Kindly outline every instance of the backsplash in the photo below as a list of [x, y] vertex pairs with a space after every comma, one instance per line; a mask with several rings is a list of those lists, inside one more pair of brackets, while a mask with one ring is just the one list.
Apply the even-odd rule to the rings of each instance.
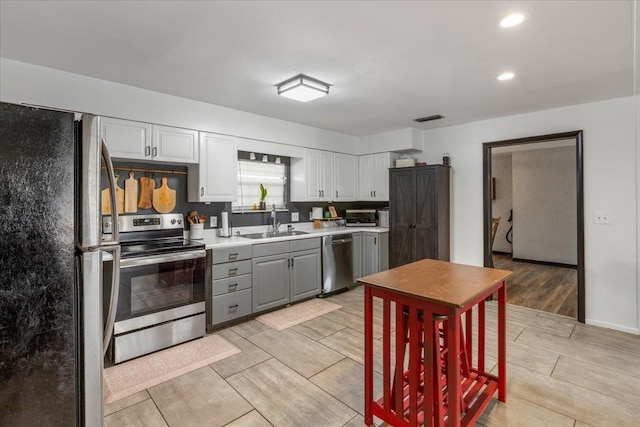
[[[181, 213], [186, 217], [189, 212], [195, 210], [201, 215], [206, 216], [205, 229], [211, 228], [209, 224], [209, 216], [218, 216], [218, 227], [221, 223], [221, 212], [225, 210], [231, 213], [231, 202], [215, 202], [207, 203], [187, 201], [187, 175], [177, 174], [166, 174], [168, 187], [176, 191], [176, 206], [172, 213]], [[321, 207], [326, 211], [329, 205], [334, 206], [339, 216], [344, 216], [347, 209], [360, 209], [364, 208], [381, 209], [388, 206], [388, 202], [358, 201], [360, 202], [340, 202], [336, 203], [316, 202], [291, 202], [287, 203], [288, 212], [277, 212], [277, 218], [280, 223], [291, 223], [291, 212], [299, 212], [299, 222], [309, 222], [309, 213], [313, 207]], [[138, 169], [145, 169], [168, 170], [182, 172], [187, 172], [187, 166], [123, 162], [113, 161], [114, 167], [118, 172], [118, 185], [123, 189], [131, 168]], [[233, 213], [229, 215], [231, 227], [237, 227], [263, 225], [269, 225], [271, 217], [270, 212], [247, 212], [245, 213]], [[156, 213], [155, 209], [139, 209], [130, 215]], [[157, 173], [154, 177], [156, 182], [156, 188], [160, 188], [162, 175]], [[138, 179], [145, 176], [144, 172], [134, 172], [134, 177]], [[107, 173], [103, 170], [102, 182], [107, 183]]]

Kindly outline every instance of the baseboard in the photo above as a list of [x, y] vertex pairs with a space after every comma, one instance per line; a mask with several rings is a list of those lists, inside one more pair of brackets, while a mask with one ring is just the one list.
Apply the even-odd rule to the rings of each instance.
[[600, 321], [591, 319], [585, 319], [585, 323], [589, 325], [615, 330], [632, 334], [636, 335], [640, 335], [640, 329], [636, 328], [632, 328], [624, 326]]
[[510, 252], [496, 251], [492, 251], [492, 254], [503, 255], [512, 255], [512, 253]]
[[577, 265], [559, 263], [551, 262], [544, 261], [532, 260], [517, 258], [512, 258], [512, 261], [520, 262], [524, 262], [534, 264], [544, 265], [558, 267], [566, 268], [577, 269]]

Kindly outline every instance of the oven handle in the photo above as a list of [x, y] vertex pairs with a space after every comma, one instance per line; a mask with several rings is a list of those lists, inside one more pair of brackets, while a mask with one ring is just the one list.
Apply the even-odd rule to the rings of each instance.
[[121, 260], [120, 265], [120, 269], [142, 266], [164, 263], [203, 258], [207, 255], [205, 250], [196, 250], [194, 251], [190, 251], [171, 254], [125, 259]]
[[103, 357], [105, 356], [113, 334], [115, 320], [119, 295], [120, 280], [119, 282], [120, 274], [119, 272], [120, 268], [121, 246], [104, 246], [103, 251], [113, 252], [113, 267], [110, 300], [105, 328], [103, 332]]

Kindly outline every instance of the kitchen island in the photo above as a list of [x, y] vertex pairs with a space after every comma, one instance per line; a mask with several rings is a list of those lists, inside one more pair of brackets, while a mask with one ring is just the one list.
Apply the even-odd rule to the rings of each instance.
[[[473, 425], [496, 391], [501, 402], [506, 401], [506, 279], [512, 272], [426, 259], [362, 278], [359, 282], [365, 285], [365, 349], [364, 371], [365, 413], [365, 424], [372, 425], [374, 415], [391, 425], [415, 426], [420, 425]], [[498, 291], [498, 376], [490, 374], [485, 370], [485, 299]], [[382, 351], [378, 353], [374, 350], [373, 326], [374, 297], [382, 301]], [[383, 375], [382, 398], [374, 401], [373, 378], [374, 353], [381, 354]], [[478, 309], [477, 340], [477, 366], [473, 366], [473, 310], [476, 305]], [[462, 333], [462, 315], [465, 320], [464, 337]], [[392, 320], [395, 320], [395, 331], [392, 331]], [[392, 340], [396, 342], [392, 353]]]

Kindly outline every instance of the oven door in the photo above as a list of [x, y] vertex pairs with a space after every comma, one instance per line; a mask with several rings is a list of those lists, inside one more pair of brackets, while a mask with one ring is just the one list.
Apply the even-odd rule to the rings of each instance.
[[120, 268], [120, 286], [114, 334], [120, 334], [204, 312], [205, 308], [205, 273], [206, 267], [204, 250], [197, 250], [162, 255], [123, 259]]

